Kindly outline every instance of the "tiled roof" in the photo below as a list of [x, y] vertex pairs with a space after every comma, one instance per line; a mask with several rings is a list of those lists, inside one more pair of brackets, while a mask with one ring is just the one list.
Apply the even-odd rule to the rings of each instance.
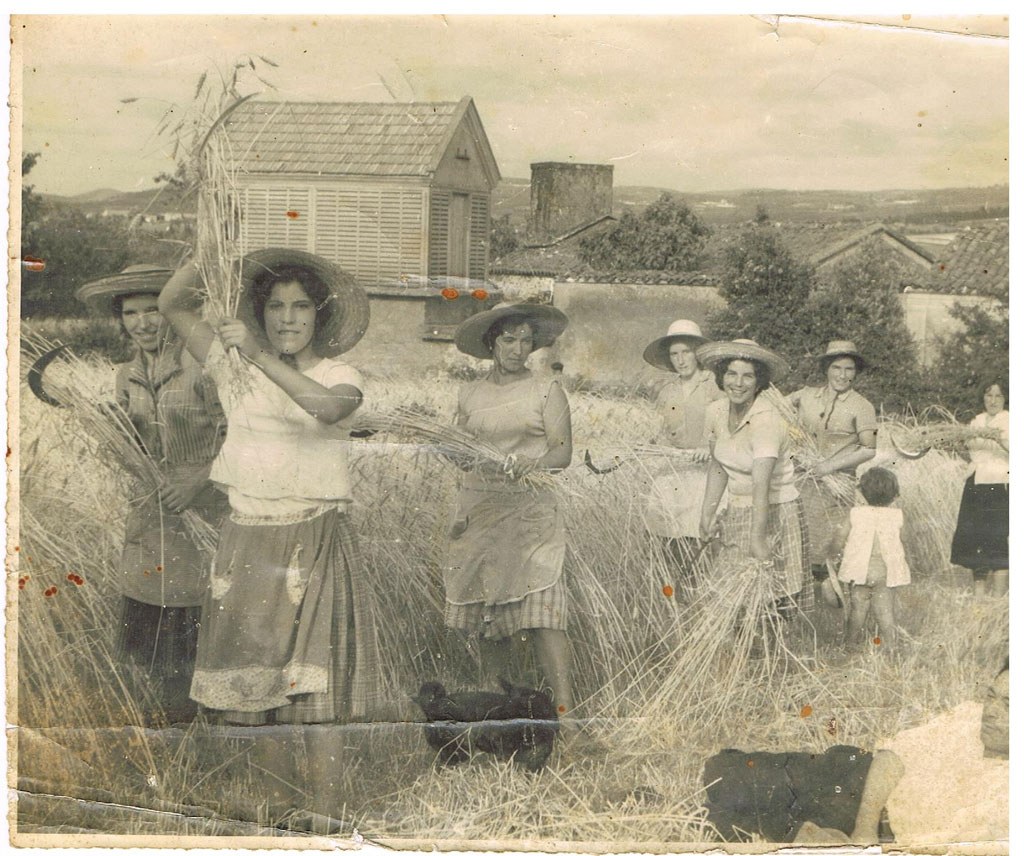
[[457, 123], [470, 102], [468, 98], [460, 102], [379, 103], [323, 103], [248, 101], [234, 111], [225, 122], [240, 168], [247, 172], [325, 174], [330, 175], [427, 176], [436, 168]]
[[[813, 264], [861, 241], [883, 233], [899, 241], [932, 265], [919, 268], [909, 262], [908, 274], [916, 270], [915, 287], [950, 293], [991, 295], [1006, 298], [1009, 286], [1009, 234], [1007, 221], [990, 221], [965, 227], [951, 243], [944, 247], [924, 247], [915, 243], [898, 229], [878, 223], [866, 226], [855, 222], [774, 224], [783, 242], [797, 260]], [[594, 271], [579, 258], [578, 240], [570, 239], [548, 247], [525, 247], [492, 262], [491, 273], [550, 276], [560, 280], [608, 282], [644, 282], [693, 285], [714, 285], [720, 282], [729, 248], [740, 241], [746, 224], [717, 224], [705, 247], [706, 264], [698, 271], [675, 273], [660, 271], [608, 272]]]
[[833, 242], [811, 254], [808, 260], [812, 265], [816, 266], [828, 261], [844, 252], [862, 241], [876, 235], [885, 235], [901, 244], [921, 258], [925, 262], [934, 264], [935, 258], [929, 251], [915, 244], [903, 234], [881, 223], [877, 222], [863, 227], [853, 233]]
[[937, 265], [936, 287], [947, 293], [989, 295], [1007, 299], [1009, 292], [1009, 225], [1007, 219], [972, 224], [964, 229], [952, 242], [942, 249]]

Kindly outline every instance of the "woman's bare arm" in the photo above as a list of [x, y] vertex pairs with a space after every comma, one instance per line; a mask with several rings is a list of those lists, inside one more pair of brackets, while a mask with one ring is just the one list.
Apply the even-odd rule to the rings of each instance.
[[189, 353], [200, 363], [204, 363], [215, 336], [213, 328], [201, 318], [200, 309], [202, 301], [198, 286], [199, 275], [195, 264], [190, 261], [176, 271], [160, 293], [158, 304], [159, 310], [182, 340]]
[[333, 424], [352, 414], [362, 404], [362, 391], [349, 384], [340, 384], [327, 388], [280, 359], [278, 355], [265, 349], [240, 319], [223, 319], [218, 323], [217, 334], [226, 347], [236, 346], [238, 350], [311, 416], [326, 424]]
[[521, 458], [517, 460], [513, 472], [514, 477], [520, 477], [536, 470], [555, 472], [565, 469], [571, 462], [573, 452], [570, 409], [567, 397], [560, 384], [552, 382], [544, 406], [542, 415], [547, 442], [547, 451], [537, 459]]

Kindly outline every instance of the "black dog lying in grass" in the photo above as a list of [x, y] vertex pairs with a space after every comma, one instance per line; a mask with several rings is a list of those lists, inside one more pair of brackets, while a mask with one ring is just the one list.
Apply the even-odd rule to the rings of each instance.
[[557, 712], [549, 696], [543, 692], [515, 686], [502, 679], [504, 694], [479, 691], [447, 692], [442, 684], [435, 682], [424, 683], [413, 700], [420, 706], [428, 720], [425, 732], [428, 744], [436, 750], [438, 762], [443, 765], [452, 765], [469, 759], [471, 749], [493, 754], [504, 760], [513, 759], [515, 763], [535, 772], [540, 770], [551, 753], [558, 726]]

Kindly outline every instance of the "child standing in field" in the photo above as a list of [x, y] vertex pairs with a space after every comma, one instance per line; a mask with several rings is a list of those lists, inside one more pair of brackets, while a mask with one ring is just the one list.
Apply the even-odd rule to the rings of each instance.
[[877, 624], [879, 637], [884, 650], [895, 651], [896, 635], [892, 588], [910, 584], [910, 572], [901, 538], [903, 511], [891, 505], [899, 495], [899, 484], [895, 473], [881, 467], [872, 467], [860, 478], [860, 490], [868, 505], [851, 507], [848, 518], [836, 533], [834, 546], [842, 545], [842, 558], [838, 577], [840, 581], [848, 584], [851, 607], [846, 626], [845, 644], [848, 651], [862, 640], [869, 611]]

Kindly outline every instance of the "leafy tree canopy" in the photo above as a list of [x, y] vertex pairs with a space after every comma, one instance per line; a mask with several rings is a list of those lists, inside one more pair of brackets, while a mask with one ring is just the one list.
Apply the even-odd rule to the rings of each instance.
[[616, 225], [607, 231], [584, 238], [580, 245], [581, 258], [594, 269], [605, 271], [658, 270], [678, 272], [698, 269], [702, 261], [702, 252], [711, 230], [686, 204], [673, 198], [672, 194], [664, 193], [638, 216], [630, 212], [624, 213]]

